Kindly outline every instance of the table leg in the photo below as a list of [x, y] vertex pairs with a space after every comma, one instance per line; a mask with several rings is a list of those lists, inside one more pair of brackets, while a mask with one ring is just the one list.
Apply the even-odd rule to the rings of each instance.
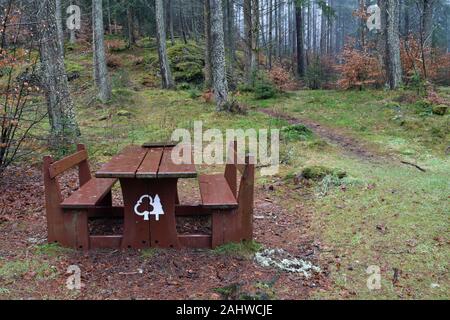
[[123, 195], [124, 205], [124, 233], [122, 243], [122, 249], [132, 248], [137, 249], [150, 247], [150, 234], [149, 221], [145, 221], [143, 217], [136, 214], [134, 210], [136, 204], [143, 195], [147, 194], [148, 180], [130, 179], [120, 179], [121, 187]]
[[[169, 248], [179, 248], [178, 236], [176, 228], [175, 207], [177, 192], [177, 179], [120, 179], [124, 201], [124, 234], [122, 244], [122, 248], [134, 248], [136, 249], [152, 247]], [[150, 208], [146, 207], [146, 203], [142, 203], [142, 208], [138, 206], [138, 210], [142, 215], [136, 214], [135, 209], [138, 202], [144, 197], [147, 202], [150, 196], [154, 202], [158, 195], [163, 213], [157, 216], [153, 214], [148, 214], [149, 220], [145, 220], [144, 212], [156, 210], [156, 204]]]
[[179, 248], [178, 236], [176, 228], [175, 205], [177, 198], [177, 179], [158, 179], [156, 180], [149, 180], [149, 192], [154, 198], [157, 194], [159, 196], [164, 214], [159, 216], [159, 220], [156, 219], [153, 215], [150, 219], [150, 229], [151, 247], [169, 248]]

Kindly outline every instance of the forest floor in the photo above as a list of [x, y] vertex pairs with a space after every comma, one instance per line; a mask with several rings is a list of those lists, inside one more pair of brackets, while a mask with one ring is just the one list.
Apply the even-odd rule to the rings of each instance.
[[[321, 299], [325, 298], [348, 299], [448, 299], [450, 290], [448, 263], [450, 255], [450, 205], [449, 116], [435, 116], [407, 98], [414, 94], [407, 91], [391, 93], [379, 90], [341, 92], [329, 90], [289, 92], [267, 100], [257, 101], [249, 93], [237, 97], [247, 109], [247, 115], [219, 114], [191, 90], [161, 91], [147, 77], [145, 67], [132, 63], [133, 59], [121, 59], [124, 64], [113, 72], [113, 100], [107, 104], [96, 103], [90, 81], [90, 58], [77, 51], [68, 55], [68, 62], [82, 74], [72, 85], [78, 108], [79, 123], [95, 169], [127, 145], [168, 139], [175, 128], [193, 129], [193, 121], [202, 121], [204, 129], [282, 128], [281, 167], [278, 175], [269, 177], [257, 176], [255, 208], [255, 243], [225, 246], [215, 250], [156, 250], [128, 251], [104, 250], [82, 253], [46, 244], [46, 225], [39, 157], [8, 169], [0, 185], [0, 289], [0, 299], [117, 299]], [[308, 276], [260, 266], [253, 257], [265, 248], [283, 249], [291, 255], [319, 267], [321, 271]], [[66, 289], [67, 269], [71, 264], [81, 267], [82, 291]], [[195, 181], [184, 181], [181, 186], [181, 201], [191, 203], [198, 201], [198, 188]], [[372, 291], [367, 287], [369, 265], [379, 267], [381, 272], [381, 289]], [[344, 178], [331, 174], [308, 180], [301, 178], [301, 172], [318, 167], [329, 172], [346, 172]], [[65, 195], [76, 189], [75, 173], [71, 172], [61, 180]], [[313, 131], [300, 136], [291, 129], [301, 123]], [[180, 228], [198, 228], [192, 221], [180, 221]], [[449, 99], [449, 88], [439, 88], [439, 94]], [[214, 170], [220, 172], [223, 168], [198, 167], [201, 172]], [[121, 203], [120, 190], [114, 189], [115, 201]], [[116, 54], [130, 56], [131, 52]]]

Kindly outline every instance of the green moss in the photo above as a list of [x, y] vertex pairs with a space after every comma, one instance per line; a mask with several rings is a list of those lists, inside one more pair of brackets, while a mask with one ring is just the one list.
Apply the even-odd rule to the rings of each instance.
[[66, 60], [65, 63], [66, 72], [69, 73], [82, 73], [85, 69], [85, 67], [84, 66], [80, 64], [70, 60]]
[[286, 140], [291, 141], [298, 141], [303, 140], [301, 141], [312, 139], [313, 135], [312, 131], [305, 126], [301, 124], [294, 124], [296, 125], [292, 125], [282, 128], [282, 135]]
[[243, 241], [245, 242], [237, 243], [229, 243], [216, 248], [212, 251], [216, 254], [225, 255], [235, 255], [239, 256], [248, 257], [252, 255], [258, 251], [262, 249], [262, 245], [254, 241]]
[[303, 178], [310, 180], [314, 180], [317, 181], [329, 176], [337, 177], [339, 179], [346, 177], [347, 173], [344, 171], [340, 169], [334, 169], [328, 168], [324, 166], [311, 166], [303, 169], [301, 174]]
[[32, 272], [36, 275], [37, 279], [50, 279], [56, 276], [57, 272], [56, 268], [52, 266], [47, 262], [43, 262], [36, 260], [18, 260], [14, 261], [9, 261], [2, 263], [0, 261], [0, 279], [8, 280], [12, 280], [21, 277], [27, 273]]
[[48, 244], [38, 245], [35, 248], [35, 254], [40, 255], [44, 255], [52, 257], [55, 257], [63, 255], [72, 252], [72, 250], [67, 248], [62, 247], [58, 244], [50, 243], [52, 244]]

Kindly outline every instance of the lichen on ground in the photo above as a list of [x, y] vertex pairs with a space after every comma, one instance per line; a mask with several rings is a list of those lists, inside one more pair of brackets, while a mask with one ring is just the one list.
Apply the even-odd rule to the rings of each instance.
[[266, 249], [262, 251], [255, 254], [255, 262], [260, 265], [264, 267], [275, 267], [281, 271], [295, 273], [302, 273], [306, 278], [310, 277], [312, 273], [320, 273], [321, 269], [318, 267], [313, 265], [311, 262], [300, 259], [294, 257], [289, 253], [282, 249]]

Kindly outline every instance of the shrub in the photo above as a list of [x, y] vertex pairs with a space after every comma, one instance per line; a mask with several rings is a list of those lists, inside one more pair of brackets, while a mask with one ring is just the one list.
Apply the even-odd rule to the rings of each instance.
[[298, 83], [293, 77], [291, 73], [280, 65], [274, 65], [270, 71], [268, 71], [268, 76], [271, 81], [276, 87], [279, 91], [283, 91], [294, 90], [298, 88]]
[[310, 139], [313, 135], [312, 131], [305, 126], [301, 124], [294, 124], [296, 125], [292, 125], [282, 128], [281, 132], [282, 132], [284, 138], [290, 141], [306, 140]]
[[313, 90], [324, 88], [326, 84], [330, 81], [333, 75], [333, 70], [332, 59], [329, 57], [320, 57], [319, 55], [315, 55], [310, 57], [310, 63], [306, 69], [305, 78], [305, 82], [308, 87]]
[[361, 50], [354, 48], [352, 44], [345, 45], [342, 55], [343, 63], [335, 67], [341, 74], [341, 78], [338, 82], [338, 86], [343, 89], [359, 89], [361, 90], [366, 87], [378, 87], [383, 85], [384, 81], [384, 75], [380, 64], [377, 58], [372, 54], [371, 54], [367, 48]]
[[268, 99], [272, 98], [276, 95], [278, 91], [274, 85], [270, 80], [265, 72], [261, 71], [257, 71], [253, 77], [253, 81], [254, 85], [253, 91], [255, 96], [255, 99], [260, 100]]
[[107, 66], [113, 69], [118, 69], [116, 68], [122, 67], [122, 61], [120, 57], [116, 55], [108, 55], [107, 60]]
[[122, 39], [107, 39], [109, 40], [105, 40], [105, 47], [111, 52], [118, 52], [126, 50], [128, 45], [126, 41]]

